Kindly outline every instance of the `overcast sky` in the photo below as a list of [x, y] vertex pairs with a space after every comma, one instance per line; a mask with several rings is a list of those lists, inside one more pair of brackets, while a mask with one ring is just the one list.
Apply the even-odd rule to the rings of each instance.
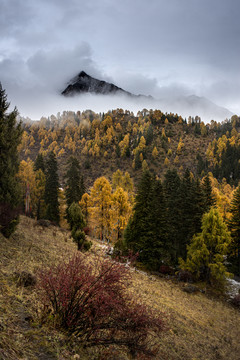
[[64, 89], [66, 82], [82, 70], [95, 77], [110, 81], [123, 88], [136, 94], [143, 94], [161, 98], [170, 95], [192, 95], [205, 96], [219, 105], [226, 107], [234, 113], [240, 114], [240, 0], [234, 0], [22, 0], [0, 0], [0, 79], [12, 104], [17, 106], [21, 115], [33, 117], [55, 113], [62, 110], [61, 98], [57, 94]]

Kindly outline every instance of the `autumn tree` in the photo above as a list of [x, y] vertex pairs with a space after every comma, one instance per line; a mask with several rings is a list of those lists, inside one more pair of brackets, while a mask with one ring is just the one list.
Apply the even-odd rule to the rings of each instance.
[[22, 203], [23, 207], [25, 205], [25, 201], [27, 201], [26, 197], [26, 193], [28, 190], [30, 199], [29, 209], [28, 210], [26, 205], [25, 208], [25, 212], [28, 216], [33, 210], [33, 214], [35, 212], [36, 202], [36, 198], [35, 194], [36, 190], [36, 175], [34, 171], [34, 165], [33, 161], [28, 158], [27, 161], [23, 160], [20, 163], [19, 170], [17, 176], [19, 180], [21, 185]]
[[156, 147], [156, 145], [153, 149], [152, 153], [152, 157], [155, 159], [156, 159], [158, 155], [158, 151]]
[[213, 208], [208, 212], [204, 214], [202, 221], [202, 232], [194, 236], [188, 248], [186, 263], [180, 259], [180, 267], [189, 271], [198, 279], [206, 281], [211, 285], [218, 284], [223, 284], [225, 280], [230, 274], [228, 273], [224, 264], [225, 257], [228, 253], [231, 241], [231, 237], [226, 225], [223, 221], [217, 209]]
[[112, 185], [113, 189], [116, 189], [117, 187], [121, 187], [121, 188], [129, 193], [131, 193], [133, 190], [133, 181], [130, 176], [130, 174], [126, 171], [123, 175], [123, 172], [122, 171], [118, 169], [117, 171], [113, 173], [112, 178]]
[[88, 224], [89, 215], [90, 201], [90, 197], [88, 193], [84, 193], [82, 197], [80, 202], [79, 203], [80, 206], [85, 219], [86, 224]]
[[95, 181], [93, 186], [91, 190], [90, 198], [91, 206], [90, 210], [91, 214], [91, 219], [100, 238], [102, 240], [105, 238], [109, 239], [111, 231], [111, 226], [112, 224], [111, 219], [112, 193], [112, 189], [111, 185], [108, 180], [104, 177], [100, 177]]
[[55, 154], [51, 152], [47, 161], [46, 166], [46, 179], [45, 192], [46, 214], [46, 218], [58, 224], [60, 219], [59, 206], [58, 196], [60, 184], [59, 185], [58, 168], [57, 160]]
[[35, 188], [36, 208], [36, 215], [37, 219], [45, 218], [44, 217], [44, 216], [46, 209], [44, 198], [45, 192], [45, 186], [46, 180], [45, 175], [41, 169], [40, 169], [35, 172]]
[[18, 220], [19, 205], [21, 200], [21, 196], [20, 189], [16, 175], [19, 163], [18, 156], [18, 145], [20, 144], [22, 132], [21, 123], [17, 124], [16, 118], [17, 114], [17, 109], [15, 108], [11, 113], [7, 113], [10, 104], [7, 100], [7, 96], [0, 82], [0, 231], [8, 238], [14, 230]]
[[129, 199], [128, 193], [121, 188], [122, 187], [117, 187], [117, 188], [112, 197], [112, 219], [113, 227], [116, 231], [117, 235], [116, 237], [118, 241], [122, 236], [124, 230], [128, 222], [129, 218], [131, 214], [131, 205]]

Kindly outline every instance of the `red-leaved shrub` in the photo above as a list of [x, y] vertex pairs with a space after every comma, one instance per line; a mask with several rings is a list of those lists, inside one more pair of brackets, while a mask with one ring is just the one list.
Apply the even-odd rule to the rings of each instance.
[[193, 276], [189, 271], [185, 270], [180, 270], [178, 273], [178, 279], [179, 281], [188, 282], [193, 282]]
[[168, 265], [161, 265], [159, 269], [159, 271], [161, 274], [168, 275], [174, 275], [174, 269]]
[[77, 254], [67, 262], [63, 263], [48, 270], [42, 270], [39, 275], [38, 287], [41, 292], [44, 309], [50, 311], [59, 327], [66, 329], [68, 333], [77, 336], [79, 340], [88, 346], [97, 345], [108, 345], [117, 344], [122, 346], [126, 346], [133, 355], [140, 353], [151, 356], [155, 350], [152, 343], [154, 334], [164, 330], [164, 326], [161, 317], [145, 306], [137, 303], [135, 300], [131, 299], [126, 290], [127, 285], [130, 278], [130, 272], [121, 264], [108, 260], [99, 260], [92, 263], [89, 256], [81, 254]]
[[85, 235], [89, 235], [90, 233], [90, 227], [86, 226], [83, 228], [83, 230], [85, 234]]

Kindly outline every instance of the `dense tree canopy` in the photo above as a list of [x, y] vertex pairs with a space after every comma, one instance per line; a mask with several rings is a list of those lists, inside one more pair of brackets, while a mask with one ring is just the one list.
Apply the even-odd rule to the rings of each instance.
[[18, 186], [18, 182], [16, 178], [16, 174], [18, 170], [19, 161], [18, 160], [18, 152], [17, 148], [21, 141], [22, 130], [20, 122], [18, 125], [16, 120], [17, 112], [16, 107], [11, 113], [7, 113], [10, 104], [7, 101], [7, 96], [0, 82], [0, 230], [5, 236], [9, 236], [14, 230], [17, 220], [17, 209], [20, 203], [21, 199], [20, 187]]
[[240, 276], [240, 186], [238, 186], [238, 187], [234, 193], [233, 199], [231, 203], [230, 212], [231, 215], [228, 224], [233, 240], [232, 244], [231, 245], [231, 249], [230, 258], [233, 263], [236, 273]]

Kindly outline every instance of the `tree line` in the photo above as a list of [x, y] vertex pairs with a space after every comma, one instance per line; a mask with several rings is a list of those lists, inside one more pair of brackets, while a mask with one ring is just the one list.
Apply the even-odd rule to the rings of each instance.
[[[109, 241], [114, 240], [119, 248], [128, 248], [139, 254], [139, 260], [146, 266], [151, 269], [157, 270], [162, 263], [176, 265], [180, 258], [187, 269], [191, 268], [188, 260], [195, 243], [196, 247], [195, 252], [200, 253], [196, 244], [204, 241], [204, 235], [200, 237], [207, 225], [206, 214], [210, 214], [211, 209], [215, 204], [210, 178], [208, 174], [201, 183], [188, 169], [182, 177], [174, 170], [168, 170], [162, 181], [146, 169], [138, 186], [135, 201], [133, 194], [133, 184], [129, 174], [117, 171], [113, 174], [112, 185], [105, 177], [97, 178], [90, 192], [86, 193], [78, 162], [74, 157], [70, 157], [67, 166], [65, 177], [66, 216], [71, 228], [73, 239], [77, 242], [79, 250], [90, 246], [86, 243], [84, 227], [90, 225], [94, 236]], [[19, 167], [17, 147], [21, 140], [22, 131], [21, 124], [16, 122], [17, 110], [7, 113], [9, 105], [5, 92], [1, 86], [0, 99], [1, 191], [0, 198], [1, 208], [1, 232], [9, 237], [17, 224], [19, 208], [26, 199], [26, 189], [30, 183], [30, 193], [32, 209], [25, 206], [25, 210], [30, 211], [38, 218], [45, 218], [59, 224], [61, 207], [60, 202], [64, 203], [64, 195], [60, 188], [56, 155], [52, 151], [45, 160], [40, 153], [36, 159], [34, 164], [30, 161], [22, 162]], [[236, 273], [240, 272], [239, 257], [239, 201], [239, 187], [235, 192], [231, 206], [229, 219], [225, 219], [232, 237], [230, 242], [224, 234], [228, 246], [222, 246], [218, 245], [218, 249], [228, 248], [228, 254], [232, 261]], [[223, 264], [224, 257], [226, 252], [218, 250], [218, 260]], [[211, 213], [212, 220], [222, 226], [217, 214]], [[138, 146], [145, 147], [145, 142], [141, 138]], [[200, 267], [207, 267], [200, 262]], [[149, 134], [151, 142], [151, 130]]]

